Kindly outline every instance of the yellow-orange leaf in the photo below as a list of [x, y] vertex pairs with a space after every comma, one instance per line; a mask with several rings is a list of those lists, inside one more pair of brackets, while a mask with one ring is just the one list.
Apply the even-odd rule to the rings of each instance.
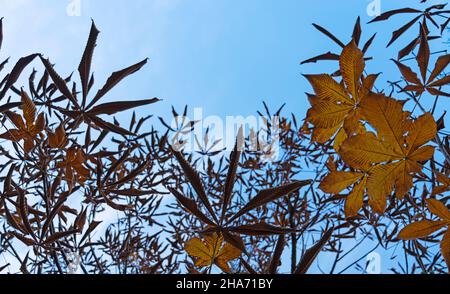
[[448, 209], [442, 202], [431, 198], [426, 200], [428, 208], [429, 208], [430, 212], [442, 219], [445, 220], [450, 221], [450, 212]]
[[375, 212], [380, 213], [384, 213], [386, 206], [387, 201], [387, 197], [393, 189], [395, 184], [395, 171], [397, 167], [395, 164], [390, 164], [388, 165], [379, 165], [372, 169], [367, 181], [367, 192], [369, 196], [369, 205], [373, 208]]
[[406, 149], [407, 153], [408, 153], [427, 143], [435, 137], [437, 132], [437, 126], [435, 121], [433, 117], [430, 113], [426, 113], [415, 120], [410, 126], [410, 131], [406, 139], [407, 148]]
[[409, 154], [408, 158], [412, 161], [418, 162], [425, 161], [429, 160], [434, 154], [435, 150], [435, 148], [431, 146], [424, 146], [420, 148]]
[[359, 81], [363, 72], [365, 67], [364, 56], [363, 52], [358, 48], [354, 40], [352, 40], [343, 50], [340, 57], [340, 69], [344, 80], [354, 100], [358, 100]]
[[378, 138], [383, 141], [388, 143], [397, 154], [402, 154], [404, 137], [404, 134], [411, 129], [407, 113], [403, 111], [403, 108], [401, 104], [393, 98], [387, 97], [381, 94], [369, 94], [361, 103], [365, 120], [376, 129]]
[[307, 120], [313, 124], [317, 127], [322, 128], [330, 128], [334, 127], [343, 123], [348, 113], [352, 109], [352, 105], [343, 104], [339, 104], [335, 102], [331, 101], [323, 101], [313, 106], [313, 107], [308, 110], [307, 116]]
[[404, 240], [410, 240], [427, 237], [428, 236], [449, 224], [445, 221], [437, 221], [423, 220], [411, 224], [406, 227], [399, 233], [398, 238]]
[[444, 235], [444, 236], [440, 244], [441, 253], [447, 265], [448, 271], [450, 274], [450, 229], [448, 229]]
[[376, 163], [387, 162], [399, 156], [390, 146], [383, 144], [372, 132], [351, 137], [342, 144], [340, 150], [340, 155], [347, 165], [356, 168], [364, 168], [371, 164]]
[[435, 195], [440, 194], [446, 192], [450, 190], [450, 178], [444, 174], [437, 172], [435, 172], [437, 180], [442, 185], [439, 185], [433, 188], [432, 195]]
[[211, 266], [211, 265], [215, 264], [225, 272], [230, 273], [231, 271], [229, 267], [228, 262], [237, 258], [241, 255], [241, 251], [228, 243], [224, 243], [222, 235], [218, 236], [215, 232], [214, 234], [205, 236], [203, 241], [198, 238], [194, 238], [188, 241], [185, 246], [185, 251], [191, 256], [195, 258], [195, 265], [199, 267]]
[[339, 128], [340, 127], [338, 124], [337, 126], [330, 128], [319, 128], [317, 127], [313, 129], [312, 138], [313, 141], [320, 143], [322, 143], [322, 144], [328, 141], [336, 132]]
[[319, 75], [304, 75], [308, 80], [312, 86], [315, 92], [315, 94], [319, 100], [335, 102], [336, 103], [345, 103], [352, 106], [352, 100], [348, 95], [346, 91], [344, 86], [336, 82], [330, 75], [324, 74]]
[[[331, 76], [326, 74], [312, 75], [305, 75], [312, 86], [314, 91], [314, 95], [308, 95], [309, 100], [312, 107], [308, 110], [306, 121], [314, 125], [316, 129], [331, 129], [326, 131], [322, 130], [312, 138], [317, 142], [322, 143], [330, 138], [343, 127], [347, 133], [347, 136], [351, 136], [357, 130], [359, 121], [361, 117], [359, 104], [370, 91], [377, 76], [371, 76], [361, 84], [365, 64], [362, 51], [357, 46], [353, 40], [343, 50], [339, 60], [341, 74], [342, 72], [343, 82], [339, 83]], [[337, 138], [335, 148], [339, 150], [339, 144], [344, 138], [342, 132]], [[331, 133], [332, 128], [335, 132]]]
[[337, 171], [333, 171], [326, 176], [320, 184], [319, 188], [326, 193], [335, 194], [339, 193], [343, 190], [350, 186], [363, 177], [363, 173], [351, 172]]
[[333, 148], [337, 151], [335, 152], [339, 152], [340, 148], [340, 147], [342, 144], [348, 137], [344, 128], [341, 128], [339, 132], [336, 135], [333, 142]]
[[363, 204], [363, 200], [366, 183], [367, 179], [365, 177], [357, 184], [356, 184], [350, 194], [347, 196], [345, 204], [345, 209], [344, 209], [346, 217], [352, 217], [356, 215], [361, 208]]

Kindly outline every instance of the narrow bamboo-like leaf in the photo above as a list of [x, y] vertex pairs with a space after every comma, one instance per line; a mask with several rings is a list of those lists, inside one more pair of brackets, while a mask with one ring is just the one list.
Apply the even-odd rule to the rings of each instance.
[[3, 205], [6, 217], [6, 219], [9, 225], [10, 225], [14, 228], [22, 232], [23, 233], [27, 233], [25, 229], [19, 224], [11, 214], [11, 213], [8, 208], [5, 201], [3, 201]]
[[54, 218], [59, 212], [63, 204], [64, 204], [68, 197], [71, 193], [67, 192], [62, 192], [64, 193], [61, 193], [58, 199], [58, 200], [44, 222], [41, 232], [41, 239], [44, 237], [47, 232], [48, 229]]
[[40, 55], [41, 60], [54, 83], [58, 90], [71, 102], [78, 108], [80, 108], [79, 107], [78, 103], [73, 95], [72, 91], [68, 88], [65, 80], [54, 70], [53, 66], [48, 59], [46, 59], [41, 56]]
[[290, 233], [294, 230], [291, 230], [293, 229], [274, 226], [266, 223], [256, 223], [258, 224], [244, 225], [238, 226], [228, 227], [223, 230], [227, 231], [232, 232], [239, 234], [253, 236], [261, 236], [278, 235]]
[[119, 71], [115, 72], [110, 76], [106, 82], [106, 83], [97, 93], [94, 97], [92, 101], [88, 104], [87, 109], [91, 108], [93, 105], [107, 93], [122, 80], [128, 76], [138, 71], [139, 70], [147, 63], [148, 59], [144, 59], [144, 60], [138, 63]]
[[269, 274], [276, 274], [277, 269], [280, 264], [281, 256], [283, 252], [286, 243], [285, 236], [286, 235], [280, 235], [279, 237], [273, 254], [267, 272]]
[[206, 215], [204, 215], [198, 207], [194, 200], [188, 198], [184, 196], [179, 192], [175, 189], [169, 188], [169, 190], [175, 197], [185, 209], [186, 209], [203, 222], [211, 226], [216, 226], [214, 222], [209, 219]]
[[368, 23], [371, 23], [386, 20], [393, 16], [398, 14], [409, 13], [420, 13], [421, 11], [416, 9], [408, 8], [404, 8], [402, 9], [397, 9], [388, 11], [383, 13], [375, 18]]
[[194, 189], [201, 201], [213, 218], [215, 222], [218, 222], [217, 217], [209, 201], [207, 196], [200, 178], [198, 174], [185, 159], [181, 152], [172, 149], [172, 152], [176, 158], [180, 165], [187, 179]]
[[65, 238], [71, 235], [78, 233], [78, 229], [74, 228], [75, 229], [70, 229], [66, 231], [60, 232], [55, 233], [50, 236], [41, 244], [46, 245], [47, 245], [55, 242], [63, 238]]
[[241, 153], [242, 144], [243, 138], [243, 131], [242, 126], [239, 130], [234, 149], [230, 155], [229, 161], [229, 165], [227, 177], [225, 182], [223, 199], [222, 212], [223, 216], [229, 204], [231, 199], [233, 187], [235, 182], [236, 172], [238, 165]]
[[259, 191], [256, 196], [249, 201], [247, 205], [246, 205], [227, 222], [231, 222], [249, 211], [258, 207], [264, 205], [290, 193], [296, 191], [302, 187], [307, 185], [312, 182], [309, 180], [305, 180], [301, 181], [296, 181], [289, 184], [277, 187]]
[[316, 61], [329, 60], [339, 60], [339, 55], [329, 52], [322, 54], [308, 59], [301, 62], [301, 64], [314, 63], [318, 62]]
[[313, 262], [326, 244], [327, 244], [331, 237], [333, 233], [334, 229], [332, 228], [326, 231], [321, 238], [315, 245], [310, 248], [306, 250], [299, 263], [298, 264], [294, 273], [297, 274], [306, 274]]
[[434, 68], [428, 79], [427, 84], [431, 83], [437, 76], [441, 74], [443, 70], [447, 67], [450, 62], [450, 54], [445, 54], [447, 55], [440, 56], [437, 60]]
[[10, 74], [9, 74], [4, 86], [1, 92], [0, 93], [0, 101], [4, 97], [9, 89], [13, 86], [15, 82], [19, 79], [20, 75], [27, 65], [33, 61], [40, 54], [31, 54], [31, 55], [21, 58], [18, 61], [13, 68]]
[[356, 45], [359, 45], [360, 40], [361, 36], [361, 30], [360, 17], [358, 17], [356, 21], [352, 35], [352, 39], [355, 41]]
[[89, 114], [94, 115], [107, 114], [111, 115], [120, 112], [134, 108], [154, 103], [160, 101], [158, 98], [153, 98], [151, 99], [140, 100], [134, 101], [127, 101], [113, 102], [101, 104], [94, 107], [88, 111]]
[[18, 193], [18, 210], [24, 226], [28, 234], [33, 235], [33, 230], [30, 224], [28, 216], [28, 206], [27, 201], [25, 196], [25, 192], [18, 187], [16, 187], [16, 189]]
[[341, 47], [344, 48], [345, 46], [345, 44], [343, 43], [338, 39], [331, 33], [327, 30], [321, 26], [316, 24], [313, 24], [314, 27], [322, 33], [328, 37]]
[[427, 80], [427, 74], [430, 55], [430, 50], [428, 42], [427, 33], [424, 28], [425, 27], [421, 26], [420, 39], [420, 45], [418, 53], [416, 58], [421, 72], [422, 79], [425, 83]]
[[240, 260], [243, 265], [250, 275], [251, 274], [255, 274], [253, 275], [259, 274], [244, 260], [241, 256]]
[[0, 273], [10, 266], [10, 263], [8, 263], [2, 266], [0, 266]]
[[96, 42], [99, 32], [95, 25], [94, 21], [92, 21], [90, 32], [86, 46], [81, 60], [78, 69], [82, 86], [83, 104], [82, 102], [83, 107], [85, 105], [86, 97], [88, 93], [89, 85], [90, 73], [92, 61], [94, 50], [96, 46]]
[[86, 238], [90, 237], [89, 236], [102, 221], [93, 221], [89, 226], [85, 233], [80, 241], [80, 245]]
[[134, 136], [137, 135], [121, 127], [111, 123], [107, 122], [100, 118], [96, 116], [92, 115], [88, 115], [89, 119], [98, 127], [102, 129], [116, 133], [125, 136], [129, 135], [130, 136]]
[[32, 246], [36, 245], [36, 242], [34, 240], [27, 237], [14, 231], [9, 232], [9, 233], [18, 239], [23, 243], [28, 246]]
[[414, 24], [421, 16], [419, 15], [412, 20], [401, 27], [397, 30], [392, 33], [392, 36], [387, 46], [388, 47], [390, 46], [402, 35], [410, 28], [414, 25]]
[[241, 251], [245, 253], [247, 253], [245, 246], [245, 244], [243, 240], [239, 235], [231, 233], [226, 231], [222, 231], [223, 237], [225, 241], [235, 247]]

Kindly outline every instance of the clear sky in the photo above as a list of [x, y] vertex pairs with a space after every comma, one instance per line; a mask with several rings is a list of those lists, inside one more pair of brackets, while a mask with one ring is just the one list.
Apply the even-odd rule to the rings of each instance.
[[[65, 76], [76, 69], [82, 54], [92, 18], [101, 32], [93, 62], [97, 86], [101, 86], [111, 72], [148, 57], [151, 61], [144, 69], [115, 89], [106, 99], [137, 99], [157, 96], [165, 101], [148, 108], [159, 116], [164, 116], [172, 105], [180, 108], [187, 104], [191, 107], [202, 107], [205, 115], [249, 115], [262, 106], [263, 99], [274, 109], [287, 102], [287, 110], [302, 117], [307, 107], [304, 93], [310, 88], [301, 74], [333, 70], [335, 64], [327, 62], [308, 66], [299, 66], [300, 61], [329, 50], [339, 52], [339, 48], [310, 25], [314, 22], [326, 27], [344, 41], [348, 42], [357, 15], [362, 17], [364, 42], [376, 29], [380, 32], [370, 53], [378, 58], [367, 65], [370, 72], [384, 72], [385, 78], [389, 74], [384, 67], [395, 54], [395, 48], [384, 50], [393, 27], [404, 19], [397, 18], [385, 24], [364, 25], [372, 17], [367, 14], [367, 7], [373, 0], [347, 0], [343, 1], [321, 0], [310, 1], [302, 0], [138, 0], [129, 1], [108, 0], [0, 0], [0, 12], [4, 19], [4, 42], [1, 57], [11, 56], [15, 58], [38, 51], [50, 57], [59, 72]], [[380, 0], [382, 12], [414, 1], [394, 0]]]
[[[339, 53], [339, 48], [312, 27], [311, 23], [317, 23], [327, 28], [342, 40], [348, 43], [356, 17], [361, 16], [364, 42], [376, 31], [380, 32], [368, 54], [377, 58], [366, 65], [370, 73], [383, 72], [379, 86], [383, 89], [383, 80], [398, 80], [399, 74], [390, 63], [400, 46], [384, 49], [392, 31], [400, 26], [406, 18], [398, 17], [386, 23], [365, 25], [371, 18], [367, 12], [367, 7], [373, 0], [153, 0], [134, 0], [130, 1], [108, 0], [0, 0], [0, 16], [4, 16], [4, 41], [0, 54], [1, 60], [12, 55], [11, 66], [19, 57], [38, 52], [50, 57], [60, 75], [66, 76], [77, 69], [89, 31], [91, 17], [101, 32], [93, 61], [92, 69], [95, 73], [96, 85], [94, 90], [102, 85], [110, 73], [148, 57], [150, 61], [146, 67], [113, 90], [104, 100], [121, 100], [159, 97], [165, 101], [150, 106], [139, 113], [168, 117], [171, 104], [180, 110], [186, 103], [191, 108], [202, 107], [205, 115], [255, 115], [264, 100], [274, 109], [287, 102], [286, 110], [296, 114], [302, 120], [308, 106], [304, 93], [311, 89], [301, 74], [327, 72], [336, 69], [336, 63], [328, 62], [301, 66], [300, 61], [321, 53], [332, 51]], [[421, 7], [417, 1], [395, 0], [379, 0], [381, 11], [407, 6]], [[450, 106], [448, 100], [440, 100], [438, 115]], [[427, 5], [440, 3], [444, 1], [430, 0]], [[406, 36], [398, 45], [403, 45], [409, 40]], [[43, 69], [36, 61], [35, 67]], [[124, 120], [130, 114], [122, 114]], [[446, 49], [447, 45], [443, 44], [441, 49]]]

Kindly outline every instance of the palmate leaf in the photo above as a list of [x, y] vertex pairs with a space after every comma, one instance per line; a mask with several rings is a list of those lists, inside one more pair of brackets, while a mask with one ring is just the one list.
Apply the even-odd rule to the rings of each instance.
[[429, 70], [430, 55], [431, 55], [428, 41], [432, 37], [428, 37], [424, 27], [421, 27], [420, 34], [418, 41], [420, 45], [416, 58], [417, 65], [420, 73], [421, 79], [419, 79], [418, 74], [415, 72], [408, 66], [398, 61], [394, 60], [402, 75], [405, 81], [409, 83], [408, 85], [403, 88], [403, 91], [412, 91], [416, 96], [421, 95], [424, 91], [428, 91], [432, 95], [449, 97], [449, 94], [441, 90], [441, 87], [450, 84], [450, 77], [447, 75], [443, 77], [438, 76], [443, 72], [450, 62], [450, 57], [448, 54], [439, 56], [429, 77], [426, 76]]
[[[366, 189], [369, 197], [369, 203], [375, 212], [383, 213], [385, 209], [388, 195], [395, 191], [397, 197], [402, 198], [413, 186], [413, 175], [422, 171], [421, 163], [430, 159], [434, 153], [434, 148], [430, 146], [424, 146], [436, 136], [437, 126], [431, 114], [427, 113], [414, 120], [409, 117], [409, 113], [403, 111], [403, 107], [398, 101], [380, 94], [369, 94], [362, 103], [363, 118], [370, 123], [377, 133], [366, 132], [349, 137], [340, 145], [339, 154], [347, 166], [369, 175], [364, 180], [365, 189], [359, 181], [350, 194], [346, 202], [346, 216], [355, 216], [355, 209], [361, 207], [362, 203], [361, 198]], [[358, 173], [338, 172], [334, 171], [325, 177], [320, 187], [326, 193], [337, 194], [359, 180]]]
[[195, 258], [195, 265], [199, 267], [211, 266], [214, 264], [226, 273], [231, 273], [231, 270], [228, 264], [228, 262], [238, 258], [241, 254], [241, 251], [233, 246], [223, 241], [223, 237], [215, 233], [211, 235], [205, 235], [203, 240], [198, 238], [194, 238], [185, 243], [185, 251], [191, 256]]
[[[360, 106], [365, 99], [369, 94], [375, 82], [377, 75], [370, 75], [363, 79], [363, 72], [365, 67], [365, 63], [363, 53], [357, 46], [354, 39], [348, 45], [344, 47], [339, 59], [340, 69], [343, 79], [343, 83], [338, 83], [334, 78], [327, 74], [311, 75], [305, 75], [314, 90], [314, 95], [309, 95], [309, 100], [312, 107], [308, 110], [306, 121], [314, 125], [312, 140], [321, 143], [327, 142], [338, 131], [338, 136], [334, 139], [337, 150], [340, 144], [345, 138], [354, 134], [360, 127], [360, 121], [362, 117]], [[342, 127], [345, 133], [341, 132]]]
[[[315, 63], [319, 61], [328, 60], [335, 60], [339, 61], [340, 56], [337, 54], [331, 52], [327, 52], [308, 59], [301, 62], [301, 64], [311, 63]], [[329, 31], [323, 27], [317, 24], [312, 25], [320, 32], [336, 43], [339, 47], [344, 48], [346, 47], [344, 43], [335, 36]], [[352, 34], [352, 39], [358, 47], [361, 39], [362, 30], [361, 28], [360, 17], [358, 17], [355, 23]], [[362, 53], [365, 54], [371, 45], [376, 35], [377, 34], [373, 34], [366, 42], [362, 47]], [[367, 60], [372, 58], [363, 58]]]
[[375, 128], [377, 132], [377, 136], [380, 140], [388, 143], [396, 154], [402, 154], [402, 150], [404, 135], [410, 128], [410, 122], [408, 118], [409, 114], [403, 111], [403, 107], [399, 102], [392, 98], [379, 94], [372, 94], [362, 101], [362, 110], [366, 121]]
[[389, 19], [393, 16], [404, 14], [415, 14], [415, 16], [409, 21], [398, 29], [393, 32], [390, 40], [386, 46], [389, 47], [410, 29], [411, 29], [413, 25], [423, 19], [423, 24], [419, 24], [425, 28], [428, 28], [427, 21], [430, 21], [435, 27], [439, 28], [439, 27], [433, 17], [444, 17], [445, 19], [445, 14], [449, 14], [449, 10], [444, 10], [446, 4], [438, 4], [427, 7], [423, 10], [420, 10], [412, 8], [408, 8], [396, 9], [385, 12], [371, 20], [369, 23], [384, 21]]
[[[284, 185], [278, 187], [261, 190], [243, 207], [236, 213], [230, 217], [226, 216], [227, 203], [222, 203], [222, 215], [219, 221], [209, 200], [201, 178], [197, 171], [188, 163], [181, 152], [177, 151], [172, 148], [171, 150], [181, 167], [188, 181], [195, 191], [201, 203], [205, 206], [212, 218], [212, 221], [204, 214], [200, 210], [196, 203], [191, 201], [176, 190], [169, 188], [169, 189], [186, 209], [196, 216], [205, 223], [211, 226], [202, 232], [209, 233], [218, 232], [223, 234], [227, 241], [243, 251], [245, 251], [242, 240], [232, 233], [252, 235], [266, 235], [283, 234], [293, 231], [283, 228], [277, 227], [264, 223], [246, 225], [222, 227], [222, 224], [228, 225], [250, 211], [267, 204], [298, 190], [302, 187], [311, 183], [310, 180], [297, 181]], [[230, 156], [230, 163], [226, 181], [223, 189], [224, 193], [223, 201], [229, 202], [231, 197], [234, 180], [239, 159], [240, 147], [243, 142], [243, 130], [240, 129], [236, 140], [236, 144], [234, 150]]]

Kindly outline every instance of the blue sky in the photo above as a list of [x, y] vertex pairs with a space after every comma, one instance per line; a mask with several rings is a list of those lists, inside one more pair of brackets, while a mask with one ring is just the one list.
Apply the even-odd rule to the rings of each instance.
[[[38, 52], [50, 57], [60, 75], [66, 76], [77, 69], [90, 28], [90, 18], [94, 19], [98, 28], [101, 32], [93, 61], [96, 83], [94, 90], [103, 85], [110, 73], [148, 57], [150, 61], [148, 65], [113, 90], [104, 100], [121, 100], [159, 97], [164, 101], [139, 111], [141, 115], [153, 114], [168, 117], [171, 104], [180, 109], [187, 104], [191, 109], [202, 106], [204, 115], [216, 115], [224, 117], [228, 115], [255, 115], [257, 109], [262, 109], [262, 101], [267, 101], [273, 110], [286, 103], [286, 111], [295, 113], [301, 121], [308, 107], [305, 94], [311, 88], [301, 74], [328, 72], [336, 69], [336, 63], [327, 62], [310, 65], [300, 65], [300, 61], [329, 50], [339, 53], [339, 48], [312, 27], [311, 23], [317, 23], [327, 28], [344, 41], [348, 43], [357, 15], [362, 17], [364, 42], [375, 32], [379, 32], [369, 55], [376, 57], [375, 61], [368, 62], [367, 68], [370, 73], [384, 72], [379, 81], [380, 89], [386, 80], [398, 80], [399, 74], [388, 59], [395, 57], [399, 45], [385, 50], [392, 31], [400, 26], [406, 18], [398, 17], [386, 23], [365, 25], [371, 19], [366, 10], [372, 0], [347, 0], [343, 1], [319, 0], [312, 1], [302, 0], [138, 0], [129, 1], [109, 0], [0, 0], [0, 16], [4, 16], [4, 39], [0, 59], [12, 56], [10, 67], [19, 57]], [[390, 0], [380, 0], [382, 11], [414, 4], [420, 1]], [[68, 16], [67, 6], [74, 3], [81, 3], [80, 16]], [[437, 116], [450, 106], [448, 100], [440, 100]], [[403, 45], [409, 40], [406, 35], [398, 44]], [[128, 120], [130, 114], [122, 114], [121, 119]], [[37, 61], [36, 68], [43, 69]], [[443, 44], [440, 49], [446, 49], [447, 45]], [[443, 2], [436, 0], [431, 4]]]
[[[300, 66], [299, 61], [329, 50], [340, 50], [310, 25], [315, 22], [329, 29], [344, 41], [348, 41], [356, 17], [361, 16], [364, 24], [370, 19], [366, 11], [370, 0], [348, 0], [344, 1], [266, 0], [136, 0], [130, 1], [106, 0], [43, 0], [39, 1], [21, 0], [1, 0], [0, 5], [4, 23], [5, 38], [2, 55], [17, 57], [34, 52], [41, 52], [48, 56], [62, 75], [67, 75], [77, 68], [89, 30], [91, 17], [101, 32], [93, 63], [97, 86], [101, 86], [111, 72], [148, 57], [151, 61], [144, 69], [115, 89], [106, 99], [137, 99], [157, 96], [165, 101], [149, 107], [148, 111], [164, 117], [172, 105], [180, 108], [187, 104], [191, 107], [202, 107], [205, 115], [252, 115], [257, 108], [261, 109], [263, 99], [274, 109], [287, 102], [286, 109], [303, 117], [307, 106], [304, 93], [310, 88], [301, 74], [334, 70], [334, 64], [326, 62], [310, 66]], [[364, 40], [377, 30], [381, 31], [370, 53], [377, 57], [376, 61], [368, 64], [369, 72], [384, 72], [385, 77], [390, 74], [385, 69], [396, 48], [384, 49], [394, 25], [402, 21], [401, 17], [386, 24], [364, 25]], [[380, 0], [382, 11], [401, 6], [406, 1], [394, 0]], [[80, 16], [68, 16], [67, 5], [77, 2], [81, 3]]]

